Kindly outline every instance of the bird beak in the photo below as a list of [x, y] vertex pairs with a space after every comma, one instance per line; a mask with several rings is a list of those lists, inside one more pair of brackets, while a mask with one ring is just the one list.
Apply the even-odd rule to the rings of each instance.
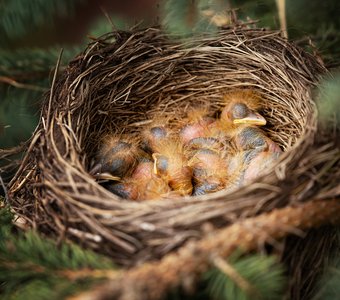
[[241, 119], [237, 119], [233, 120], [233, 123], [236, 124], [243, 124], [256, 125], [261, 126], [266, 125], [266, 120], [263, 116], [256, 112], [250, 112], [247, 117]]
[[98, 180], [103, 180], [116, 181], [120, 181], [121, 179], [120, 177], [114, 176], [108, 173], [98, 173], [93, 176]]
[[100, 173], [102, 166], [102, 164], [101, 163], [97, 163], [97, 164], [92, 167], [92, 168], [89, 172], [89, 174], [93, 176], [98, 173]]
[[122, 178], [115, 176], [114, 176], [110, 174], [105, 172], [101, 172], [102, 165], [103, 164], [99, 163], [92, 167], [92, 168], [89, 172], [89, 174], [95, 178], [95, 179], [100, 180], [107, 180], [118, 181]]

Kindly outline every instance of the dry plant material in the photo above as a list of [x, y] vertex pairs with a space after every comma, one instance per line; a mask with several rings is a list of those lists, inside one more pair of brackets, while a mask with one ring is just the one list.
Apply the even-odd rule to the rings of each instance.
[[[185, 287], [185, 282], [190, 282], [192, 287], [200, 277], [200, 275], [216, 264], [220, 266], [222, 261], [221, 257], [227, 258], [237, 249], [245, 251], [250, 251], [262, 246], [266, 243], [275, 243], [289, 234], [302, 235], [304, 230], [311, 228], [317, 228], [325, 224], [339, 224], [340, 204], [338, 200], [313, 201], [295, 206], [275, 210], [269, 213], [265, 213], [259, 216], [239, 221], [228, 227], [211, 233], [201, 241], [190, 242], [175, 253], [168, 255], [159, 261], [149, 263], [115, 274], [108, 274], [108, 281], [92, 290], [70, 298], [74, 300], [91, 299], [95, 300], [112, 299], [129, 299], [134, 300], [141, 299], [163, 299], [167, 291], [181, 285]], [[107, 277], [102, 273], [102, 277]]]
[[[16, 214], [26, 220], [28, 225], [58, 239], [71, 239], [110, 257], [118, 264], [128, 266], [159, 258], [179, 247], [189, 239], [198, 239], [203, 236], [202, 225], [208, 222], [216, 228], [221, 228], [243, 217], [251, 217], [276, 208], [307, 201], [313, 196], [336, 196], [339, 176], [339, 150], [330, 141], [333, 137], [317, 134], [316, 108], [311, 96], [311, 89], [318, 83], [319, 75], [326, 71], [315, 58], [283, 39], [278, 32], [237, 26], [224, 29], [214, 35], [206, 35], [184, 40], [169, 37], [160, 30], [155, 28], [110, 33], [94, 42], [81, 54], [75, 58], [55, 82], [43, 106], [40, 122], [32, 138], [18, 171], [8, 186], [8, 197]], [[221, 95], [237, 89], [253, 89], [264, 101], [260, 112], [267, 121], [264, 131], [266, 136], [279, 145], [284, 152], [271, 168], [254, 183], [234, 190], [223, 190], [210, 194], [179, 199], [167, 197], [161, 201], [146, 201], [140, 202], [124, 200], [108, 191], [97, 183], [89, 173], [91, 162], [99, 151], [98, 137], [118, 131], [124, 135], [138, 136], [142, 126], [156, 115], [166, 115], [170, 118], [169, 123], [175, 126], [179, 120], [187, 117], [189, 107], [203, 107], [208, 104], [212, 111], [218, 111], [224, 106]], [[318, 142], [314, 140], [327, 136], [329, 140]], [[219, 117], [209, 113], [207, 117]]]

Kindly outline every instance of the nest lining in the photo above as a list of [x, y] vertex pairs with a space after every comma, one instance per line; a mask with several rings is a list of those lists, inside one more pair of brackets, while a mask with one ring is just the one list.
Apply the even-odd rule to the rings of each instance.
[[[41, 121], [34, 135], [30, 146], [19, 170], [9, 186], [9, 194], [16, 212], [42, 231], [63, 238], [75, 239], [80, 243], [112, 257], [119, 264], [130, 265], [162, 256], [181, 245], [188, 239], [202, 237], [202, 224], [209, 221], [216, 227], [224, 226], [241, 217], [247, 217], [298, 201], [305, 201], [311, 195], [315, 195], [321, 187], [305, 173], [316, 172], [318, 166], [327, 159], [324, 153], [331, 150], [327, 148], [308, 154], [314, 157], [319, 154], [322, 159], [305, 161], [307, 151], [313, 143], [317, 126], [315, 105], [311, 98], [311, 88], [317, 83], [319, 75], [325, 70], [313, 57], [281, 38], [279, 33], [242, 27], [223, 30], [215, 36], [204, 36], [183, 41], [169, 38], [161, 30], [153, 28], [108, 34], [90, 45], [85, 52], [74, 59], [58, 79], [43, 107]], [[156, 114], [171, 115], [175, 118], [181, 118], [189, 107], [207, 103], [219, 110], [224, 92], [241, 88], [250, 88], [260, 93], [265, 101], [263, 113], [269, 124], [265, 131], [285, 152], [271, 171], [256, 182], [231, 193], [224, 191], [199, 197], [138, 203], [123, 201], [97, 184], [88, 173], [89, 164], [100, 146], [98, 142], [101, 136], [117, 131], [134, 135], [138, 134], [141, 124]]]

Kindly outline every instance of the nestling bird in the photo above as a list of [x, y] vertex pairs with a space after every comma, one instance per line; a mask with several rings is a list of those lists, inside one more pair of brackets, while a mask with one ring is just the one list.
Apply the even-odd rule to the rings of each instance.
[[209, 126], [216, 120], [208, 116], [209, 111], [207, 107], [199, 107], [194, 109], [188, 110], [187, 117], [182, 120], [180, 126], [179, 136], [184, 145], [188, 143], [193, 139], [203, 137], [207, 137], [211, 136], [209, 133]]
[[106, 185], [107, 189], [124, 199], [137, 200], [137, 201], [157, 199], [168, 197], [173, 197], [173, 193], [167, 183], [163, 179], [153, 173], [154, 165], [153, 161], [146, 159], [142, 159], [137, 166], [131, 176], [131, 177], [124, 179], [120, 182], [112, 183]]
[[255, 92], [251, 90], [240, 90], [236, 91], [227, 93], [224, 97], [225, 105], [221, 113], [220, 118], [220, 122], [224, 128], [231, 130], [237, 130], [241, 127], [237, 126], [237, 125], [241, 124], [261, 126], [266, 125], [266, 119], [257, 112], [261, 107], [260, 99], [259, 95]]
[[154, 120], [153, 121], [153, 122], [143, 130], [141, 134], [142, 138], [142, 147], [145, 151], [149, 153], [153, 153], [158, 151], [158, 145], [166, 140], [171, 134], [171, 132], [169, 128], [166, 124], [167, 124], [168, 120], [164, 118], [163, 119], [159, 118]]
[[228, 171], [226, 161], [221, 157], [217, 151], [207, 148], [202, 148], [197, 150], [196, 150], [189, 162], [189, 165], [193, 170], [194, 189], [192, 195], [196, 196], [214, 192], [223, 189], [226, 185], [228, 178]]
[[190, 151], [195, 151], [195, 150], [207, 148], [210, 149], [217, 151], [221, 151], [225, 148], [225, 144], [224, 144], [218, 139], [214, 137], [198, 137], [193, 139], [192, 139], [187, 143], [186, 148], [187, 149]]
[[189, 110], [185, 118], [181, 119], [169, 120], [170, 114], [153, 119], [149, 125], [141, 130], [141, 139], [137, 141], [126, 136], [112, 136], [105, 139], [102, 147], [99, 152], [97, 163], [91, 171], [97, 178], [109, 180], [103, 184], [109, 190], [122, 198], [138, 201], [167, 198], [176, 198], [189, 195], [195, 196], [208, 194], [224, 189], [228, 189], [248, 184], [266, 171], [279, 157], [282, 151], [278, 145], [266, 135], [265, 131], [261, 130], [260, 126], [266, 125], [266, 120], [259, 112], [261, 108], [260, 95], [256, 92], [249, 89], [229, 92], [224, 97], [225, 102], [218, 118], [210, 117], [217, 114], [208, 106], [200, 106]]
[[168, 138], [158, 145], [158, 152], [152, 154], [154, 161], [154, 173], [164, 179], [172, 189], [181, 195], [190, 195], [192, 192], [192, 184], [191, 180], [192, 174], [192, 169], [188, 165], [187, 157], [186, 157], [184, 148], [182, 143], [176, 139], [172, 138]]
[[133, 170], [133, 167], [136, 165], [140, 150], [134, 140], [130, 138], [113, 135], [112, 136], [108, 136], [103, 139], [103, 144], [97, 156], [97, 162], [89, 173], [100, 179], [109, 179], [116, 180], [124, 177], [130, 175]]
[[105, 188], [114, 194], [124, 199], [137, 200], [139, 196], [138, 186], [136, 184], [129, 180], [124, 180], [120, 182], [109, 182], [105, 184], [104, 185]]
[[278, 145], [273, 141], [258, 127], [266, 124], [265, 118], [256, 111], [260, 108], [259, 95], [253, 91], [249, 90], [231, 92], [226, 95], [225, 99], [227, 103], [221, 112], [220, 121], [225, 130], [233, 142], [238, 153], [230, 159], [230, 169], [238, 170], [240, 175], [238, 179], [238, 185], [243, 185], [248, 183], [263, 173], [279, 156], [282, 151]]
[[267, 148], [260, 151], [254, 151], [253, 150], [251, 154], [248, 155], [253, 155], [254, 157], [248, 162], [247, 163], [247, 167], [244, 172], [243, 179], [243, 184], [247, 184], [251, 182], [259, 176], [263, 174], [267, 171], [268, 171], [275, 161], [277, 161], [282, 151], [277, 149], [273, 152]]

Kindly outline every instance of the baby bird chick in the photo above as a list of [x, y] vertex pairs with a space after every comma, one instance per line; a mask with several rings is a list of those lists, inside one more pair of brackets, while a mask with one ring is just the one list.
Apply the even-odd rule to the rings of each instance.
[[186, 148], [190, 151], [197, 151], [195, 150], [206, 148], [211, 149], [217, 151], [222, 151], [225, 145], [218, 139], [213, 137], [199, 137], [192, 139], [187, 143]]
[[226, 184], [228, 176], [227, 167], [226, 161], [215, 151], [211, 149], [207, 148], [198, 149], [190, 160], [189, 163], [193, 170], [193, 177], [195, 185], [192, 196], [203, 195], [209, 193], [215, 192], [224, 188]]
[[155, 175], [153, 171], [154, 163], [150, 160], [146, 159], [142, 159], [137, 166], [133, 173], [131, 177], [125, 179], [121, 182], [110, 184], [107, 187], [110, 191], [124, 199], [136, 200], [137, 201], [158, 199], [170, 196], [171, 190], [167, 183], [159, 177]]
[[103, 140], [103, 144], [98, 154], [97, 158], [97, 162], [90, 172], [92, 174], [96, 177], [100, 179], [108, 179], [117, 180], [126, 176], [130, 175], [133, 169], [137, 162], [137, 158], [140, 152], [140, 151], [136, 143], [130, 138], [126, 138], [120, 137], [114, 135], [112, 136], [108, 136]]
[[201, 107], [193, 109], [188, 111], [187, 116], [180, 124], [181, 128], [179, 134], [181, 141], [185, 144], [189, 143], [192, 139], [211, 136], [209, 133], [209, 129], [210, 125], [214, 123], [214, 119], [208, 116], [209, 111], [207, 107]]
[[262, 151], [256, 152], [258, 151], [251, 151], [253, 152], [247, 155], [251, 155], [255, 156], [248, 162], [243, 175], [243, 184], [248, 184], [254, 180], [259, 176], [263, 174], [267, 171], [268, 171], [275, 161], [277, 161], [282, 151], [278, 149], [277, 148], [275, 152], [270, 151], [267, 147], [267, 149]]
[[163, 142], [169, 135], [169, 129], [162, 125], [156, 125], [158, 126], [154, 126], [150, 127], [143, 131], [142, 135], [143, 139], [143, 143], [142, 146], [145, 151], [149, 153], [157, 152], [159, 144]]
[[225, 131], [229, 130], [231, 132], [238, 131], [241, 127], [238, 125], [252, 125], [261, 126], [266, 125], [266, 121], [264, 117], [260, 115], [257, 111], [261, 108], [260, 99], [259, 95], [255, 92], [250, 90], [242, 90], [228, 93], [224, 96], [224, 100], [226, 104], [222, 110], [220, 117], [221, 126]]
[[188, 164], [187, 158], [182, 143], [175, 139], [169, 138], [160, 143], [158, 147], [158, 152], [154, 153], [152, 156], [154, 160], [154, 173], [164, 179], [172, 189], [178, 193], [182, 196], [186, 195], [190, 195], [192, 192], [192, 184], [191, 179], [192, 175], [192, 171]]
[[145, 128], [146, 129], [142, 131], [142, 139], [143, 141], [142, 146], [145, 151], [149, 153], [153, 153], [158, 151], [158, 147], [160, 143], [164, 142], [169, 137], [171, 133], [169, 128], [167, 126], [167, 121], [165, 118], [164, 120], [160, 119], [157, 119], [153, 121], [151, 125]]
[[256, 111], [260, 108], [259, 97], [254, 91], [245, 90], [247, 91], [237, 91], [226, 95], [227, 104], [223, 109], [220, 118], [220, 122], [224, 124], [224, 128], [235, 143], [237, 149], [241, 150], [260, 149], [268, 148], [269, 152], [274, 152], [281, 151], [278, 145], [268, 137], [266, 136], [265, 132], [257, 126], [261, 126], [266, 125], [266, 119]]
[[230, 165], [234, 166], [233, 169], [240, 169], [235, 167], [236, 163], [242, 166], [238, 180], [240, 186], [246, 184], [258, 176], [276, 160], [282, 151], [276, 143], [266, 136], [265, 132], [258, 127], [266, 124], [266, 119], [256, 111], [260, 108], [259, 97], [255, 92], [248, 90], [243, 91], [238, 91], [227, 94], [225, 99], [227, 103], [223, 109], [220, 117], [220, 121], [223, 125], [228, 134], [235, 145], [236, 149], [239, 153], [233, 156], [230, 161]]

